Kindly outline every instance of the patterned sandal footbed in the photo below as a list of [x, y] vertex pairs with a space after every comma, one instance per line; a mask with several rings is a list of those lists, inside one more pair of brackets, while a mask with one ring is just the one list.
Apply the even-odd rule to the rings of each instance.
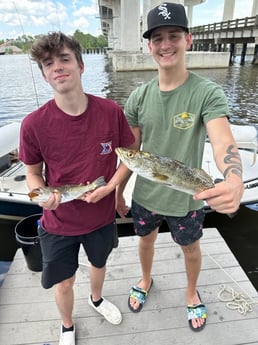
[[187, 312], [189, 322], [190, 320], [200, 318], [205, 319], [207, 318], [207, 314], [205, 305], [201, 304], [197, 305], [188, 305], [187, 308]]
[[133, 298], [134, 299], [142, 305], [145, 303], [148, 293], [147, 291], [140, 288], [136, 286], [133, 286], [130, 291], [130, 295], [129, 298]]
[[[152, 278], [151, 283], [149, 290], [147, 291], [137, 286], [133, 286], [130, 291], [129, 293], [128, 304], [129, 308], [131, 311], [136, 313], [140, 311], [146, 301], [147, 296], [150, 291], [153, 284], [153, 280]], [[130, 301], [131, 298], [136, 300], [139, 304], [138, 308], [135, 309], [131, 306]]]
[[[198, 332], [202, 330], [206, 326], [207, 312], [205, 305], [201, 303], [202, 304], [194, 305], [188, 305], [187, 308], [187, 312], [189, 324], [190, 328], [195, 332]], [[199, 327], [193, 327], [192, 322], [193, 319], [198, 319], [196, 318], [200, 318], [204, 319], [204, 323]], [[197, 292], [198, 296], [201, 302], [202, 302], [201, 298], [198, 291]]]

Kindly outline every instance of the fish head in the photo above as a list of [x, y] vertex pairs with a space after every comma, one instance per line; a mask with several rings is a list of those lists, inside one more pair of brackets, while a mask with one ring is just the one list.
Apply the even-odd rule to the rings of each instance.
[[28, 193], [28, 195], [31, 201], [38, 202], [42, 202], [47, 200], [50, 195], [50, 193], [48, 193], [42, 188], [36, 188], [34, 189]]
[[153, 155], [148, 152], [135, 149], [132, 149], [119, 147], [114, 150], [122, 162], [131, 170], [137, 173], [137, 172], [145, 170], [144, 171], [146, 172], [150, 170], [152, 171], [153, 169]]
[[37, 198], [40, 194], [41, 192], [39, 188], [35, 189], [32, 190], [32, 191], [28, 193], [28, 195], [31, 201], [32, 201]]

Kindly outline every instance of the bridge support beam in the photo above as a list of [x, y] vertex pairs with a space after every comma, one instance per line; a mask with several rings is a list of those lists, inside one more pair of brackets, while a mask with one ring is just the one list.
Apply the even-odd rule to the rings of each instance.
[[120, 41], [120, 46], [121, 50], [128, 51], [140, 51], [140, 0], [121, 0], [120, 26], [121, 30]]
[[[160, 4], [162, 0], [143, 0], [143, 15], [141, 19], [140, 10], [140, 0], [98, 0], [102, 29], [103, 33], [108, 37], [108, 55], [111, 59], [115, 71], [124, 70], [141, 70], [156, 69], [153, 59], [149, 54], [148, 47], [148, 40], [142, 39], [142, 34], [147, 28], [147, 18], [146, 14], [152, 8]], [[253, 43], [258, 34], [258, 14], [250, 18], [243, 18], [236, 21], [232, 20], [234, 13], [235, 0], [225, 0], [224, 7], [223, 22], [223, 30], [216, 25], [220, 23], [206, 25], [202, 27], [192, 28], [192, 32], [194, 40], [190, 54], [195, 59], [199, 53], [200, 61], [194, 60], [193, 65], [197, 68], [218, 67], [227, 67], [229, 63], [233, 63], [236, 54], [235, 50], [238, 43]], [[224, 66], [221, 64], [214, 66], [214, 62], [209, 60], [204, 61], [202, 57], [205, 53], [200, 51], [212, 51], [217, 53], [219, 57], [222, 52]], [[174, 0], [174, 2], [187, 6], [188, 16], [192, 17], [192, 7], [206, 1], [204, 0]], [[241, 55], [241, 64], [243, 64], [245, 58], [247, 46], [243, 44], [243, 49]], [[258, 0], [253, 0], [253, 11], [258, 11]], [[254, 55], [254, 61], [257, 61], [257, 48]], [[231, 56], [225, 64], [225, 55]], [[231, 47], [229, 53], [228, 46], [231, 42]], [[233, 23], [236, 27], [229, 26]], [[227, 23], [228, 27], [224, 28]], [[256, 46], [258, 42], [255, 41]]]
[[244, 65], [245, 63], [245, 59], [247, 48], [247, 43], [243, 43], [241, 55], [240, 65]]
[[258, 13], [258, 0], [253, 0], [253, 4], [252, 9], [251, 16], [256, 16]]
[[255, 45], [253, 60], [252, 59], [252, 64], [258, 65], [258, 44]]
[[234, 16], [235, 2], [235, 0], [224, 0], [224, 6], [223, 15], [223, 19], [221, 20], [225, 21], [232, 20]]
[[236, 44], [232, 43], [230, 45], [230, 58], [229, 62], [231, 66], [232, 65], [235, 57], [235, 45]]

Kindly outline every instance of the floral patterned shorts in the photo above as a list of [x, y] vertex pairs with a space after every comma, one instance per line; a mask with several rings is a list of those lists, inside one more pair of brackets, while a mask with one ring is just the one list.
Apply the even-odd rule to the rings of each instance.
[[184, 246], [189, 245], [193, 243], [202, 237], [203, 233], [202, 231], [205, 214], [202, 209], [191, 211], [185, 216], [181, 217], [175, 216], [164, 216], [148, 210], [134, 201], [132, 201], [132, 206], [131, 211], [134, 221], [134, 226], [136, 234], [142, 237], [147, 235], [157, 228], [159, 228], [164, 220], [166, 221], [172, 236], [173, 240], [178, 244]]

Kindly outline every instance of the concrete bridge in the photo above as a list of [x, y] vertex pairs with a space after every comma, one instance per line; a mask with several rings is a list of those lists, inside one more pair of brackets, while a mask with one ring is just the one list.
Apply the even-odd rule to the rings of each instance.
[[[126, 0], [98, 0], [102, 31], [108, 40], [109, 55], [112, 60], [114, 70], [147, 70], [156, 69], [156, 65], [152, 58], [148, 53], [146, 41], [142, 39], [142, 33], [147, 29], [146, 15], [141, 16], [141, 12], [147, 14], [150, 9], [160, 4], [161, 0]], [[227, 67], [234, 53], [232, 46], [228, 49], [213, 48], [211, 52], [201, 52], [200, 36], [198, 36], [198, 41], [194, 42], [192, 51], [188, 52], [186, 58], [186, 62], [188, 66], [193, 68], [212, 67]], [[186, 6], [190, 28], [192, 21], [194, 5], [200, 5], [207, 0], [173, 0], [173, 2], [182, 4]], [[223, 22], [233, 20], [235, 0], [224, 0]], [[255, 17], [258, 13], [258, 0], [253, 0], [252, 12], [251, 15]], [[258, 44], [257, 31], [255, 28], [254, 37], [255, 48]], [[216, 37], [213, 38], [216, 46], [220, 44]], [[207, 51], [208, 41], [202, 43]], [[214, 59], [214, 51], [216, 51], [216, 59]], [[249, 35], [247, 30], [243, 35]], [[198, 34], [194, 33], [194, 40]], [[209, 45], [213, 42], [209, 42]]]
[[192, 50], [197, 51], [212, 51], [216, 52], [227, 51], [229, 46], [230, 56], [230, 62], [231, 64], [235, 55], [237, 46], [242, 45], [241, 59], [240, 64], [244, 65], [248, 44], [251, 44], [253, 51], [253, 63], [258, 64], [258, 14], [256, 16], [224, 21], [219, 23], [216, 23], [190, 28], [193, 36], [193, 41]]

